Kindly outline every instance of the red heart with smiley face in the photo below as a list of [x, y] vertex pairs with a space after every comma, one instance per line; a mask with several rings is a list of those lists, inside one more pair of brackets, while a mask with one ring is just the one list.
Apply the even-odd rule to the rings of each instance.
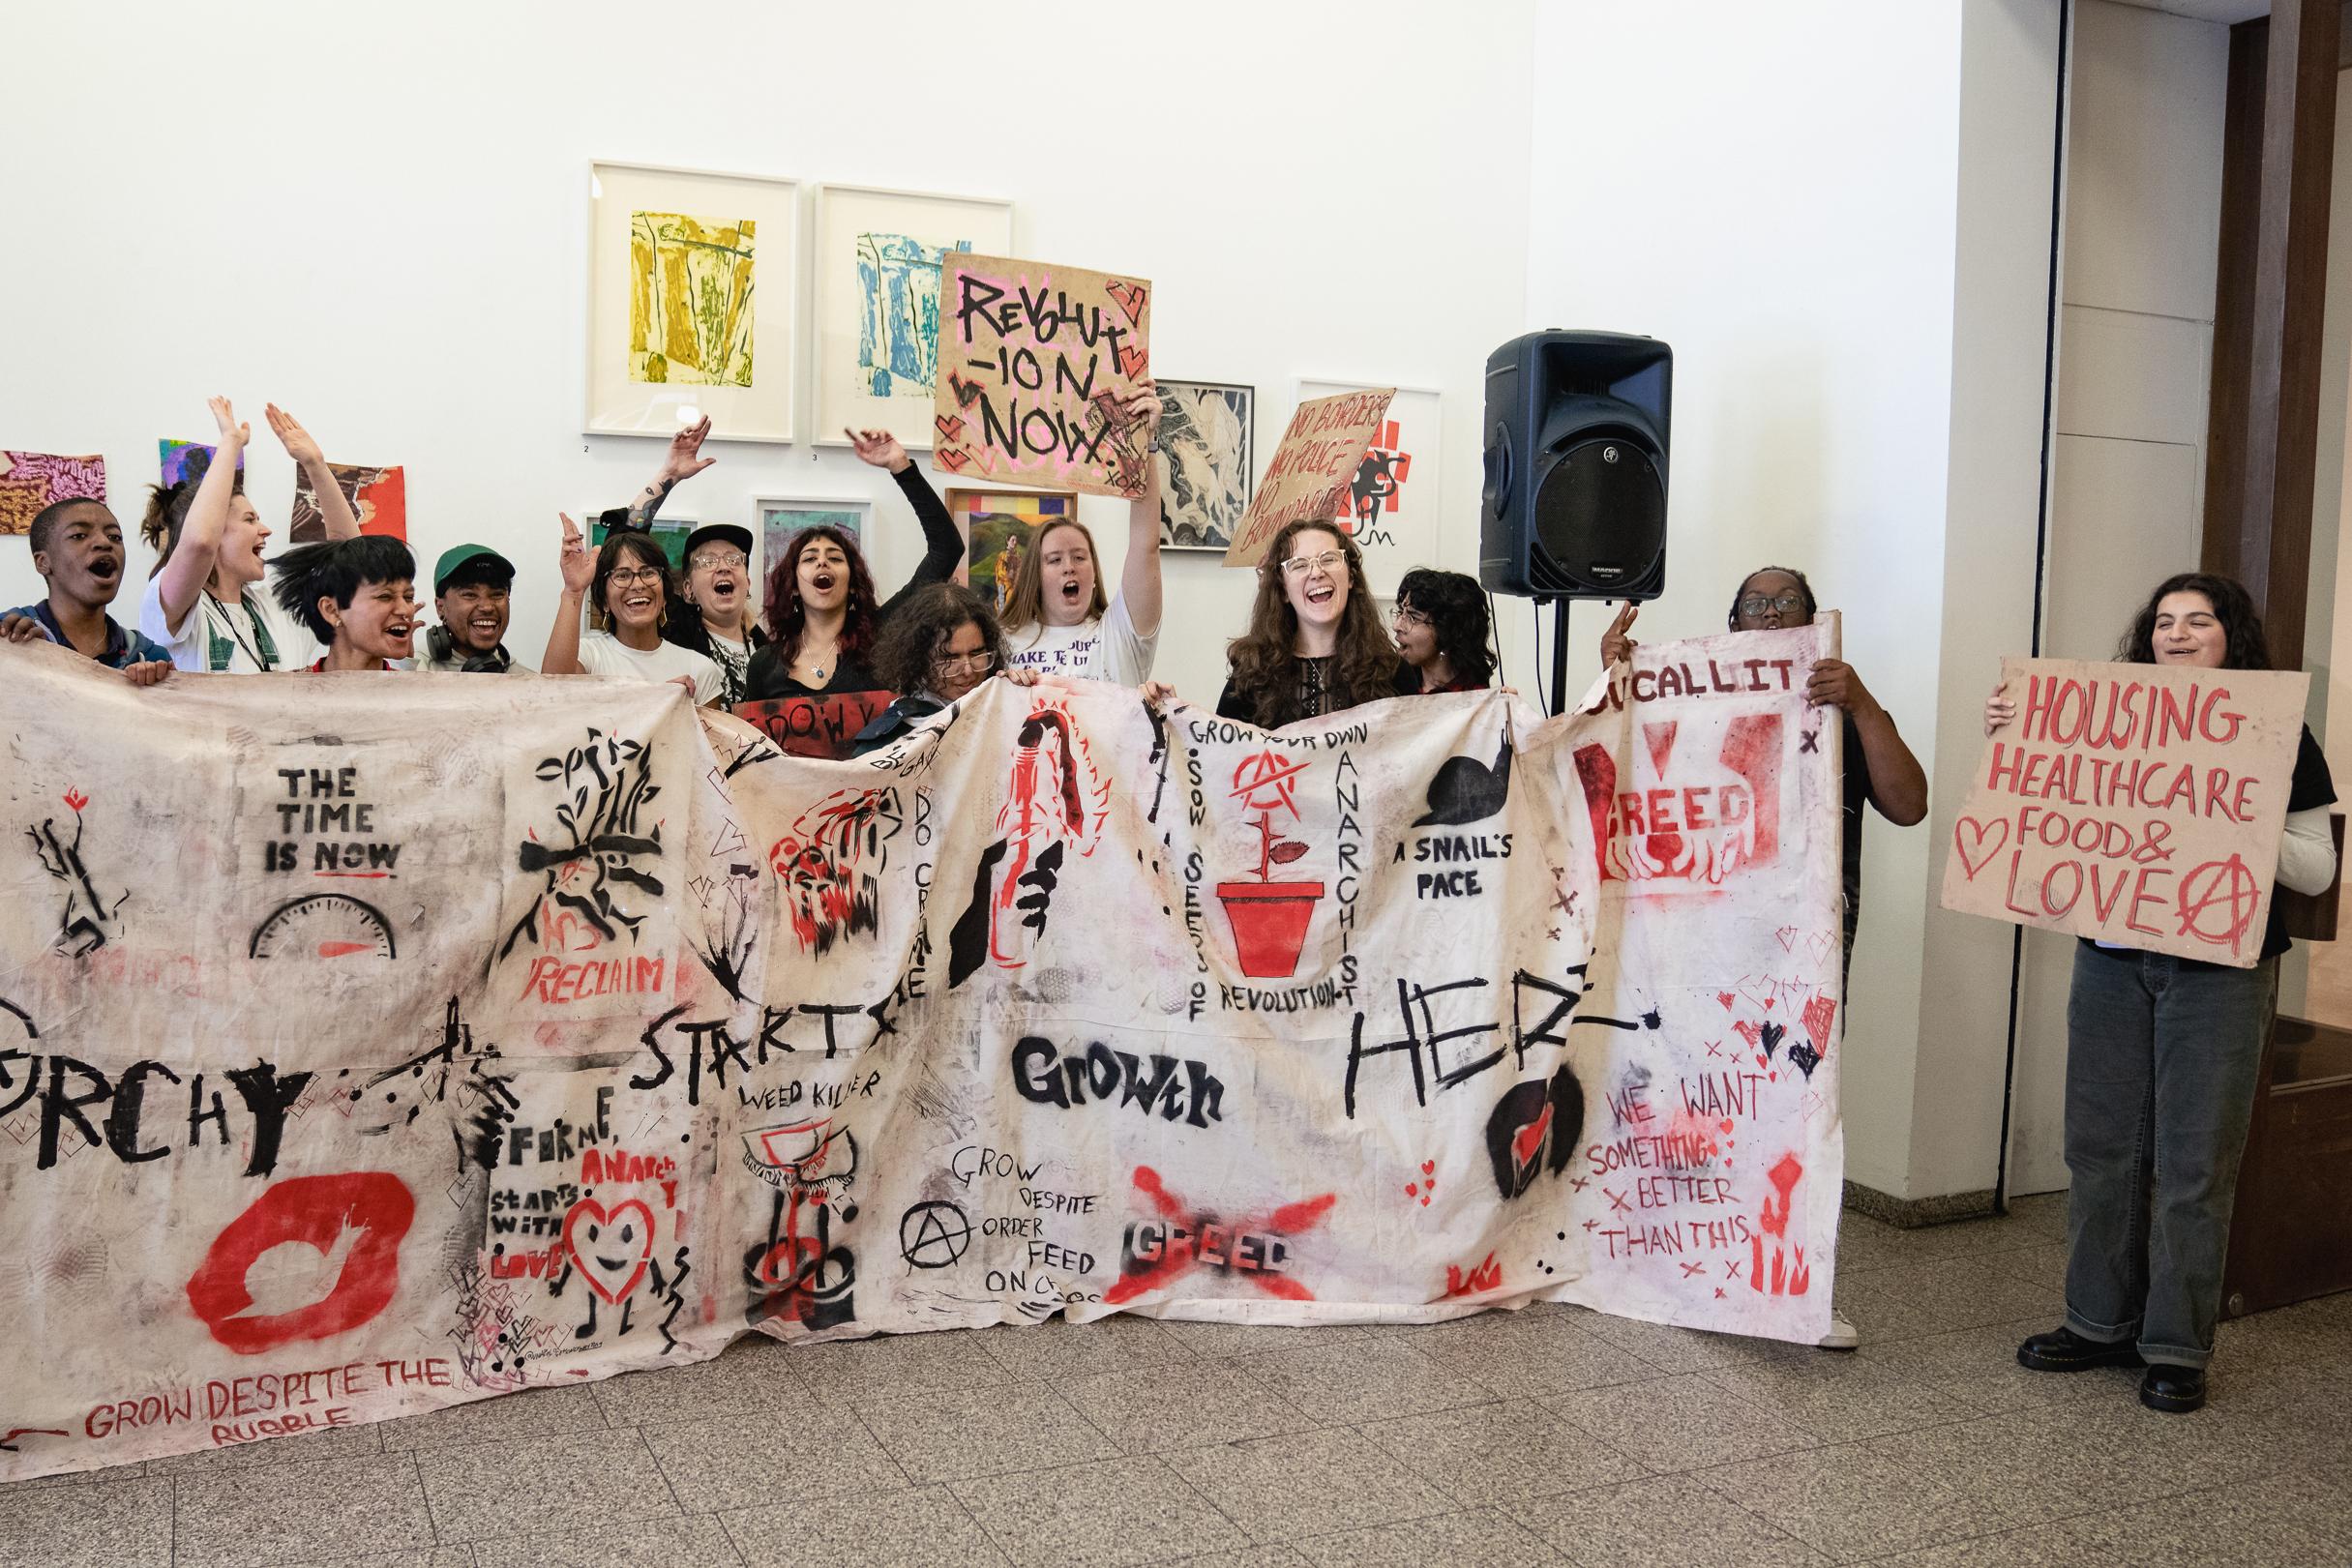
[[609, 1210], [595, 1199], [583, 1198], [573, 1205], [565, 1218], [562, 1240], [573, 1264], [600, 1297], [615, 1305], [632, 1292], [646, 1271], [654, 1240], [654, 1216], [642, 1200], [631, 1199], [616, 1203]]

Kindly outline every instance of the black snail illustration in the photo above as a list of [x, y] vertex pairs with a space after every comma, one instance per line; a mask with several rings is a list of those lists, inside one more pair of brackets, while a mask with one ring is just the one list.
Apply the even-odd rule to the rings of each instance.
[[1463, 825], [1500, 813], [1507, 801], [1512, 748], [1510, 735], [1506, 727], [1492, 766], [1468, 756], [1449, 756], [1441, 766], [1427, 789], [1430, 811], [1411, 825]]

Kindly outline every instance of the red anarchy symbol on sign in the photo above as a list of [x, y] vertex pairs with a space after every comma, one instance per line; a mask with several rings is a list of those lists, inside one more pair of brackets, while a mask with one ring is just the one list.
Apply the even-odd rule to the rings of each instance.
[[[380, 1171], [293, 1178], [275, 1184], [219, 1234], [185, 1289], [192, 1307], [216, 1340], [240, 1355], [259, 1354], [295, 1341], [324, 1339], [367, 1323], [390, 1304], [398, 1287], [398, 1249], [413, 1219], [414, 1203], [407, 1187], [396, 1176]], [[331, 1257], [345, 1229], [359, 1232], [329, 1293], [314, 1303], [273, 1316], [246, 1316], [254, 1303], [247, 1283], [248, 1270], [266, 1251], [298, 1241]]]
[[[2228, 944], [2236, 954], [2243, 936], [2250, 930], [2260, 900], [2260, 887], [2239, 856], [2233, 853], [2226, 862], [2209, 862], [2192, 869], [2183, 879], [2179, 898], [2180, 934], [2190, 934], [2215, 945]], [[2208, 911], [2218, 911], [2210, 916], [2223, 928], [2218, 931], [2207, 929]]]

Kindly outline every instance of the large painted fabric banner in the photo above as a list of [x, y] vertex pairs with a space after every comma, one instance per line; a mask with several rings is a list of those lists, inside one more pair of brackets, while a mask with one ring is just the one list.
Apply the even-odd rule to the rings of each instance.
[[504, 1392], [706, 1358], [742, 1331], [832, 1338], [1132, 1312], [1272, 1323], [1435, 1319], [1549, 1297], [1666, 1322], [1807, 1341], [1826, 1327], [1839, 1190], [1836, 725], [1802, 706], [1802, 668], [1828, 645], [1815, 630], [1648, 647], [1579, 713], [1548, 721], [1501, 694], [1384, 702], [1269, 734], [1092, 683], [991, 684], [895, 748], [850, 763], [792, 755], [749, 724], [695, 713], [675, 688], [574, 680], [349, 675], [191, 678], [142, 692], [56, 649], [11, 650], [9, 847], [0, 854], [0, 1286], [17, 1323], [0, 1361], [0, 1479], [44, 1474], [390, 1417]]

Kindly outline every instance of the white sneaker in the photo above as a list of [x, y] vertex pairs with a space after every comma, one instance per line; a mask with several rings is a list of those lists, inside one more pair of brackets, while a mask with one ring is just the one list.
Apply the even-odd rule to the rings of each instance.
[[1859, 1337], [1857, 1331], [1851, 1323], [1833, 1311], [1831, 1322], [1828, 1331], [1818, 1343], [1819, 1348], [1837, 1351], [1854, 1351], [1859, 1346]]

